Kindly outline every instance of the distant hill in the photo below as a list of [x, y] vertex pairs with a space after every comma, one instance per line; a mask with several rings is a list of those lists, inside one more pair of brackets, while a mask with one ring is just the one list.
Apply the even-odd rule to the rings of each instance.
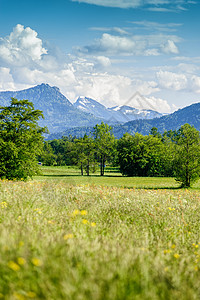
[[65, 130], [70, 127], [83, 126], [93, 126], [97, 123], [101, 122], [102, 119], [98, 118], [93, 115], [81, 111], [74, 107], [72, 103], [63, 95], [57, 87], [52, 87], [47, 84], [42, 84], [31, 88], [19, 91], [10, 91], [0, 92], [0, 106], [6, 106], [10, 103], [11, 97], [17, 98], [19, 100], [26, 99], [33, 102], [35, 109], [39, 109], [43, 111], [45, 119], [40, 121], [39, 124], [42, 126], [47, 126], [51, 134], [52, 133], [59, 132]]
[[[145, 135], [149, 134], [152, 127], [157, 127], [159, 132], [162, 133], [166, 130], [176, 130], [180, 128], [183, 124], [187, 123], [193, 126], [200, 131], [200, 103], [194, 104], [179, 110], [171, 114], [159, 118], [149, 119], [151, 120], [144, 119], [132, 121], [126, 123], [121, 125], [117, 125], [113, 126], [113, 132], [116, 138], [119, 138], [123, 136], [123, 134], [127, 132], [131, 134], [135, 134], [137, 132]], [[85, 133], [88, 134], [92, 131], [92, 127], [82, 127], [80, 128], [72, 128], [63, 132], [59, 133], [55, 136], [49, 136], [50, 139], [63, 137], [63, 135], [67, 136], [70, 135], [80, 137], [84, 135]]]

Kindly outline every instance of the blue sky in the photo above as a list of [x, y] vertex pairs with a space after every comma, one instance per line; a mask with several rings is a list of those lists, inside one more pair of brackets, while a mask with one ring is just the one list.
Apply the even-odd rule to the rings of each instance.
[[[44, 82], [54, 86], [58, 86], [70, 101], [74, 102], [78, 96], [86, 96], [97, 100], [108, 107], [125, 104], [141, 108], [153, 108], [162, 112], [170, 112], [178, 108], [200, 101], [200, 40], [199, 36], [200, 20], [200, 3], [196, 0], [81, 0], [23, 0], [19, 1], [9, 0], [0, 0], [0, 90], [17, 90], [27, 88]], [[142, 102], [133, 97], [137, 91], [144, 97]]]

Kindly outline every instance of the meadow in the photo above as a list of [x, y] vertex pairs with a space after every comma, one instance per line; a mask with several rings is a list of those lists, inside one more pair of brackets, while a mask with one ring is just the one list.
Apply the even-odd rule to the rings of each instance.
[[199, 232], [200, 210], [200, 198], [199, 183], [192, 189], [179, 189], [177, 183], [171, 178], [128, 178], [120, 176], [117, 172], [112, 173], [108, 172], [103, 178], [96, 174], [89, 178], [85, 176], [81, 177], [76, 169], [57, 167], [42, 167], [44, 175], [27, 182], [7, 181], [0, 181], [0, 299], [31, 299], [116, 300], [179, 299], [183, 300], [200, 299], [200, 239]]

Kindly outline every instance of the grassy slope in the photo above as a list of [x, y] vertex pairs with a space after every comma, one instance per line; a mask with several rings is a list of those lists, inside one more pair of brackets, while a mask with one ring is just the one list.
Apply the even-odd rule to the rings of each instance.
[[[0, 299], [54, 299], [109, 300], [136, 299], [146, 300], [153, 299], [157, 300], [164, 299], [182, 300], [200, 299], [199, 281], [200, 277], [200, 237], [199, 233], [200, 199], [198, 190], [135, 189], [123, 188], [124, 181], [119, 181], [127, 179], [126, 185], [131, 185], [131, 180], [139, 187], [144, 180], [151, 186], [158, 187], [159, 181], [155, 183], [154, 179], [146, 179], [115, 177], [111, 180], [119, 179], [118, 183], [122, 187], [110, 186], [109, 177], [105, 177], [100, 186], [98, 182], [102, 177], [92, 177], [95, 184], [81, 184], [75, 181], [70, 184], [68, 178], [74, 177], [84, 179], [78, 176], [65, 176], [58, 179], [47, 177], [28, 182], [14, 182], [0, 181]], [[54, 168], [54, 175], [63, 174], [67, 175], [74, 170], [63, 168]], [[51, 174], [51, 168], [44, 168], [45, 173]], [[168, 186], [166, 179], [160, 179], [164, 186]]]

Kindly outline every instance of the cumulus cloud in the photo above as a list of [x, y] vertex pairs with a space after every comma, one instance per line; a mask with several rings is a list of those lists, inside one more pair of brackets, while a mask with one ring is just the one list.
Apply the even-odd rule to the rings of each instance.
[[[100, 73], [96, 73], [91, 76], [87, 76], [83, 77], [79, 80], [77, 85], [71, 95], [71, 97], [74, 92], [74, 97], [80, 95], [86, 95], [86, 96], [97, 100], [108, 107], [119, 105], [127, 105], [138, 108], [143, 109], [149, 109], [156, 110], [163, 113], [168, 113], [172, 111], [172, 109], [169, 105], [166, 100], [150, 96], [152, 92], [153, 93], [159, 91], [158, 87], [156, 82], [144, 82], [140, 80], [136, 81], [132, 80], [128, 77], [124, 76], [107, 74]], [[141, 98], [138, 100], [137, 94]]]
[[25, 28], [19, 24], [13, 29], [13, 31], [8, 37], [0, 39], [0, 60], [2, 64], [9, 64], [19, 66], [32, 62], [41, 60], [43, 54], [47, 54], [47, 50], [42, 46], [42, 40], [37, 37], [37, 32], [33, 30], [29, 27]]
[[137, 42], [130, 38], [112, 35], [107, 33], [104, 33], [101, 38], [95, 41], [95, 43], [89, 46], [84, 47], [83, 52], [90, 53], [98, 53], [117, 54], [138, 54], [143, 50], [145, 49], [145, 42]]
[[172, 90], [179, 91], [187, 88], [188, 82], [187, 76], [183, 74], [179, 74], [160, 70], [162, 71], [157, 72], [157, 77], [159, 84], [162, 88], [170, 89]]
[[[43, 45], [43, 41], [38, 36], [37, 32], [29, 28], [25, 28], [21, 25], [17, 25], [9, 36], [5, 38], [0, 38], [0, 60], [1, 64], [0, 71], [0, 90], [19, 90], [45, 82], [53, 86], [58, 86], [63, 94], [72, 102], [80, 95], [88, 96], [97, 100], [108, 107], [126, 104], [127, 102], [134, 93], [138, 92], [146, 98], [143, 108], [153, 108], [162, 112], [169, 112], [170, 109], [166, 101], [151, 95], [160, 91], [162, 83], [169, 74], [158, 74], [159, 87], [156, 81], [135, 80], [129, 76], [124, 76], [109, 72], [113, 61], [107, 55], [98, 53], [82, 56], [62, 55], [58, 50]], [[158, 46], [160, 41], [164, 41], [166, 37], [162, 35], [156, 36], [148, 36], [148, 42], [141, 36], [115, 36], [108, 34], [102, 38], [100, 46], [106, 50], [106, 54], [110, 51], [114, 53], [126, 52], [128, 47], [130, 52], [146, 55], [159, 55]], [[199, 92], [199, 83], [198, 78], [193, 77], [193, 89]], [[170, 89], [174, 85], [169, 83], [168, 86]], [[172, 40], [176, 42], [175, 36]], [[8, 57], [4, 54], [8, 52]], [[182, 78], [182, 87], [184, 81]]]
[[160, 55], [161, 53], [168, 54], [178, 54], [179, 52], [178, 48], [175, 43], [182, 41], [178, 36], [174, 35], [165, 35], [161, 34], [155, 35], [154, 34], [150, 35], [143, 35], [123, 36], [113, 35], [108, 33], [104, 33], [101, 38], [97, 39], [90, 45], [88, 45], [82, 48], [77, 49], [79, 54], [87, 54], [92, 55], [96, 54], [117, 55], [123, 55], [148, 56], [153, 55], [151, 56]]

